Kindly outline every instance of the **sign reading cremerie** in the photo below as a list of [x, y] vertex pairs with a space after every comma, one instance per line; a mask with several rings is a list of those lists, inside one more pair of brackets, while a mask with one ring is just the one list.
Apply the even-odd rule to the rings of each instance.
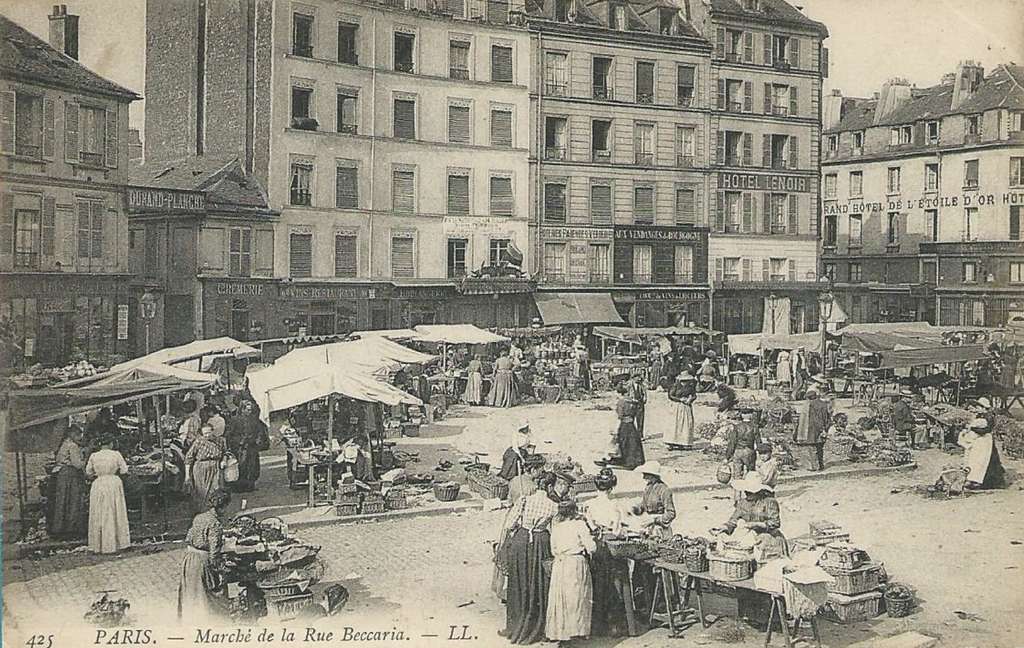
[[134, 188], [129, 187], [127, 193], [128, 208], [136, 210], [147, 210], [154, 209], [177, 212], [197, 212], [205, 210], [205, 193], [201, 192], [162, 189]]
[[793, 192], [812, 192], [811, 177], [777, 174], [767, 174], [718, 172], [718, 188], [729, 190]]

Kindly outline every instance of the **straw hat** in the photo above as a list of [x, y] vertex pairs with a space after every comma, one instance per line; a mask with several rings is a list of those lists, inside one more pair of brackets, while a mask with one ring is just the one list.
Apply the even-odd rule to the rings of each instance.
[[677, 380], [695, 380], [695, 378], [688, 370], [684, 370], [677, 376]]
[[651, 460], [646, 462], [643, 464], [634, 468], [634, 472], [644, 475], [652, 475], [661, 478], [662, 476], [662, 468], [659, 461]]
[[990, 397], [983, 396], [978, 398], [976, 402], [977, 406], [986, 409], [992, 409], [992, 403]]
[[970, 421], [969, 428], [973, 430], [987, 430], [989, 426], [988, 421], [983, 418], [979, 417]]
[[764, 491], [774, 494], [774, 488], [762, 482], [761, 476], [757, 472], [751, 471], [746, 474], [743, 478], [734, 479], [729, 483], [735, 490], [744, 492], [753, 493]]

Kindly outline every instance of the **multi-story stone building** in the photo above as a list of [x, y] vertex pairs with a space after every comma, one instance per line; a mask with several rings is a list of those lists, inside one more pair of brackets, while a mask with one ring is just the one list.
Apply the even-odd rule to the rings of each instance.
[[840, 300], [851, 322], [923, 320], [942, 325], [1003, 325], [1012, 317], [1024, 317], [1024, 246], [1021, 242], [1021, 222], [1024, 194], [1024, 67], [1002, 64], [986, 78], [980, 65], [966, 61], [934, 87], [918, 88], [900, 79], [891, 80], [871, 99], [847, 99], [836, 93], [826, 99], [825, 155], [822, 162], [823, 204], [822, 258], [824, 273], [834, 278]]
[[[282, 214], [276, 228], [273, 276], [280, 281], [281, 308], [290, 332], [327, 333], [445, 321], [465, 321], [487, 326], [524, 324], [530, 313], [529, 282], [512, 279], [463, 279], [480, 267], [524, 262], [519, 251], [528, 251], [529, 37], [516, 4], [507, 1], [455, 0], [446, 3], [423, 0], [382, 1], [252, 0], [229, 3], [191, 0], [147, 3], [147, 163], [194, 154], [235, 155], [266, 185], [271, 207]], [[266, 335], [285, 334], [275, 325]]]
[[78, 19], [59, 4], [50, 18], [50, 45], [7, 18], [0, 16], [0, 277], [0, 319], [11, 322], [18, 354], [9, 361], [17, 365], [56, 364], [79, 358], [104, 363], [128, 352], [128, 279], [125, 187], [127, 178], [129, 105], [138, 95], [91, 72], [77, 61], [79, 39]]
[[[695, 25], [714, 43], [709, 82], [711, 152], [709, 273], [712, 277], [713, 328], [730, 333], [767, 331], [801, 332], [818, 326], [817, 283], [818, 184], [821, 83], [827, 68], [827, 51], [821, 46], [828, 30], [782, 0], [714, 0], [693, 4]], [[765, 326], [765, 313], [774, 323]]]
[[[534, 47], [532, 94], [535, 110], [532, 182], [535, 193], [535, 257], [541, 280], [539, 291], [591, 293], [592, 313], [615, 313], [607, 307], [609, 297], [625, 320], [638, 327], [708, 322], [707, 275], [708, 107], [711, 45], [694, 29], [688, 3], [660, 6], [611, 0], [588, 2], [557, 0], [538, 4], [528, 17]], [[581, 322], [595, 315], [581, 311]]]

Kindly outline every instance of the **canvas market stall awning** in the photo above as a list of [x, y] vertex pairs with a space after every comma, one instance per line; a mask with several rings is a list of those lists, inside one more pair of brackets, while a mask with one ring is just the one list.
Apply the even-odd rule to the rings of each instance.
[[881, 359], [879, 368], [886, 369], [906, 368], [919, 366], [936, 365], [980, 360], [986, 356], [985, 345], [967, 345], [957, 346], [945, 345], [920, 348], [898, 348], [880, 353]]
[[381, 330], [355, 331], [350, 335], [354, 338], [358, 338], [365, 339], [373, 337], [380, 337], [395, 341], [412, 340], [418, 339], [418, 333], [412, 329], [383, 329]]
[[310, 363], [342, 366], [361, 370], [365, 373], [379, 375], [398, 370], [404, 365], [430, 363], [436, 360], [435, 356], [410, 349], [383, 337], [369, 337], [364, 339], [348, 341], [295, 349], [276, 360], [275, 365], [286, 365], [300, 363]]
[[127, 361], [111, 367], [111, 371], [116, 373], [142, 365], [165, 364], [177, 364], [206, 357], [222, 357], [226, 356], [237, 357], [259, 356], [261, 351], [251, 346], [228, 337], [199, 340], [180, 346], [162, 349], [142, 357]]
[[728, 351], [733, 354], [744, 354], [757, 355], [762, 351], [782, 349], [791, 350], [798, 348], [802, 348], [809, 352], [819, 353], [821, 345], [821, 334], [815, 332], [788, 335], [765, 335], [757, 333], [753, 334], [728, 335]]
[[645, 338], [662, 337], [673, 335], [702, 335], [711, 338], [720, 332], [699, 327], [641, 327], [637, 328], [609, 326], [599, 326], [594, 328], [594, 333], [600, 337], [630, 343], [641, 343]]
[[442, 324], [440, 325], [419, 325], [414, 329], [418, 336], [415, 341], [422, 342], [457, 344], [487, 344], [505, 342], [510, 341], [507, 337], [493, 333], [470, 324]]
[[413, 405], [423, 405], [419, 399], [397, 388], [351, 368], [314, 362], [277, 364], [248, 374], [250, 392], [259, 408], [261, 420], [268, 423], [270, 413], [299, 405], [334, 394], [366, 402], [376, 402], [390, 406], [402, 403]]
[[615, 307], [610, 294], [606, 293], [538, 293], [533, 296], [544, 325], [589, 324], [625, 324]]

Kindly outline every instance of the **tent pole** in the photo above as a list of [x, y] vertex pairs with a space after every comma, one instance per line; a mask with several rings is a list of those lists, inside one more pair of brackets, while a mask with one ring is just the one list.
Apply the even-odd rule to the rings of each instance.
[[327, 442], [329, 460], [327, 472], [327, 486], [333, 501], [333, 467], [334, 463], [333, 446], [333, 441], [334, 437], [333, 430], [335, 402], [335, 396], [333, 393], [328, 396], [328, 429]]
[[[144, 433], [149, 431], [143, 431], [143, 421], [142, 398], [135, 400], [135, 408], [136, 418], [138, 422], [138, 428], [140, 435], [140, 446], [143, 441], [142, 437]], [[146, 528], [148, 520], [145, 490], [142, 490], [140, 505], [141, 507], [140, 511], [141, 527]]]
[[18, 495], [20, 530], [21, 539], [25, 538], [27, 534], [27, 522], [25, 518], [25, 509], [27, 493], [27, 486], [24, 478], [23, 461], [23, 453], [19, 451], [15, 453], [16, 467], [16, 480]]
[[159, 402], [159, 398], [153, 395], [153, 404], [155, 412], [155, 421], [161, 465], [160, 495], [161, 507], [161, 535], [165, 535], [168, 531], [167, 510], [167, 484], [166, 457], [164, 452], [163, 433]]

